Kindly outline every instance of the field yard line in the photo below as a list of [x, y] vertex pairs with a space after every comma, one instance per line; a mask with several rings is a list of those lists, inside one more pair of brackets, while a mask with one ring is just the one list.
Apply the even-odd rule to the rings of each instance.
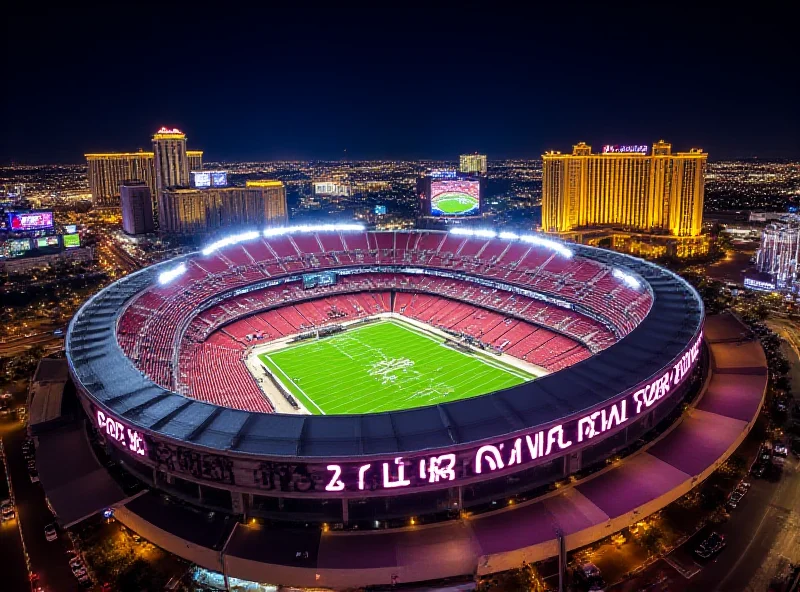
[[[466, 354], [459, 352], [466, 356], [470, 355], [479, 361], [527, 381], [536, 377], [528, 374], [520, 374], [521, 370], [515, 368], [490, 359], [486, 355], [479, 352], [474, 352], [471, 354]], [[411, 325], [393, 319], [387, 322], [396, 324], [432, 341], [444, 347], [448, 347], [440, 338], [436, 338]]]
[[297, 385], [281, 368], [279, 365], [272, 360], [270, 356], [265, 354], [266, 359], [268, 359], [273, 365], [296, 389], [300, 391], [307, 400], [314, 405], [321, 414], [325, 415], [325, 412], [315, 403], [313, 399], [306, 394], [304, 390]]

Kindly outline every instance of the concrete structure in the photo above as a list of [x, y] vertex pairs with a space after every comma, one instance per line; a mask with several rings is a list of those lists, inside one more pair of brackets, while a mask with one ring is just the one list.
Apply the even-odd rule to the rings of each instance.
[[168, 188], [189, 186], [189, 170], [201, 168], [191, 166], [188, 158], [186, 146], [186, 135], [177, 129], [169, 129], [162, 127], [152, 137], [154, 155], [155, 175], [155, 184], [156, 194], [159, 195]]
[[132, 235], [143, 234], [155, 231], [152, 194], [146, 183], [142, 181], [124, 181], [120, 187], [123, 231]]
[[640, 232], [647, 232], [682, 237], [695, 237], [701, 233], [704, 195], [704, 176], [708, 154], [694, 148], [687, 153], [672, 153], [671, 144], [660, 141], [653, 145], [650, 154], [646, 145], [628, 146], [604, 146], [602, 154], [594, 154], [591, 147], [582, 142], [574, 146], [571, 154], [548, 152], [543, 155], [542, 227], [545, 232], [563, 233], [579, 229], [605, 226]]

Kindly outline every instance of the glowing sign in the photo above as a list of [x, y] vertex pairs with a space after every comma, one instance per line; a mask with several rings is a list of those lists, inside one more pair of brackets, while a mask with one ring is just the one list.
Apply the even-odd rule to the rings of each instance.
[[53, 217], [53, 212], [28, 212], [24, 213], [8, 212], [8, 226], [11, 231], [28, 231], [53, 228], [54, 224]]
[[211, 186], [211, 177], [209, 172], [204, 172], [192, 171], [191, 173], [192, 181], [192, 186], [198, 188], [206, 188]]
[[80, 234], [66, 234], [62, 236], [63, 244], [65, 248], [71, 248], [80, 247]]
[[387, 206], [383, 205], [376, 205], [374, 209], [375, 216], [376, 215], [386, 215], [387, 213]]
[[170, 129], [164, 126], [163, 126], [155, 133], [158, 134], [164, 134], [181, 135], [184, 133], [180, 130], [176, 128]]
[[754, 278], [744, 278], [744, 286], [751, 289], [763, 291], [773, 291], [777, 288], [773, 283], [765, 281], [753, 279]]
[[429, 176], [433, 179], [457, 179], [458, 175], [457, 171], [453, 170], [434, 170], [429, 173]]
[[603, 148], [603, 154], [616, 153], [621, 153], [644, 154], [648, 152], [648, 145], [605, 145]]
[[147, 447], [143, 436], [137, 431], [126, 426], [112, 417], [107, 416], [104, 412], [98, 409], [96, 412], [96, 420], [98, 429], [119, 444], [137, 455], [143, 456], [147, 456]]

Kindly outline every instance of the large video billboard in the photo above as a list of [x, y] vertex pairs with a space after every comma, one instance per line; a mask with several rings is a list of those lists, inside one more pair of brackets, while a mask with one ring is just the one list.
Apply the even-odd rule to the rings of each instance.
[[45, 212], [27, 212], [23, 213], [17, 212], [10, 212], [7, 214], [8, 218], [8, 228], [12, 231], [29, 231], [47, 229], [53, 228], [54, 224], [53, 217], [53, 212], [47, 211]]
[[71, 248], [80, 247], [80, 234], [66, 234], [62, 237], [64, 248]]
[[431, 180], [431, 216], [465, 216], [478, 215], [480, 211], [480, 181], [472, 179], [464, 179], [460, 180]]

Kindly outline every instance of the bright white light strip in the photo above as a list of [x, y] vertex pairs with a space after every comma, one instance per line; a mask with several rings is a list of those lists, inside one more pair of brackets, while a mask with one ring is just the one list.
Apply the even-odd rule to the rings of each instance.
[[258, 231], [252, 231], [230, 236], [215, 242], [206, 247], [202, 250], [202, 254], [206, 256], [219, 249], [224, 247], [259, 238], [260, 234]]
[[473, 229], [457, 227], [450, 230], [450, 234], [465, 236], [474, 236], [482, 238], [493, 238], [498, 237], [505, 240], [518, 240], [551, 249], [566, 258], [571, 258], [574, 253], [562, 243], [536, 235], [519, 235], [509, 232], [503, 232], [499, 233], [489, 230]]
[[263, 231], [263, 236], [267, 238], [271, 237], [300, 232], [328, 232], [351, 231], [364, 231], [366, 226], [359, 224], [327, 224], [323, 225], [304, 225], [285, 227], [268, 228]]
[[174, 268], [163, 272], [159, 274], [158, 278], [158, 282], [161, 286], [169, 283], [178, 277], [182, 275], [187, 271], [187, 267], [185, 263], [181, 263], [181, 264]]
[[612, 271], [612, 275], [616, 278], [621, 280], [627, 285], [632, 288], [637, 289], [640, 287], [640, 282], [636, 278], [625, 272], [619, 269], [615, 268]]

